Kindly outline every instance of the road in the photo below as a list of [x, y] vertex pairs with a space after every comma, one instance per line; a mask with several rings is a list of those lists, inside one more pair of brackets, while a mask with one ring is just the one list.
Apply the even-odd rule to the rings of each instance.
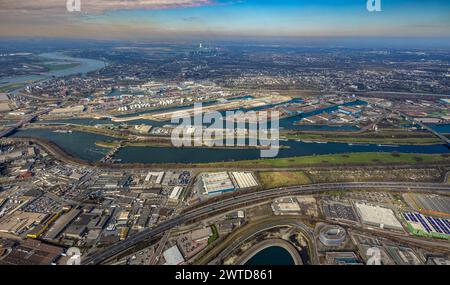
[[377, 118], [374, 122], [364, 127], [358, 131], [358, 133], [362, 133], [367, 131], [371, 129], [374, 129], [374, 126], [376, 126], [383, 120], [388, 116], [388, 113], [385, 111], [382, 115]]
[[[278, 217], [278, 221], [269, 221], [253, 228], [248, 232], [239, 236], [239, 238], [234, 240], [230, 245], [226, 246], [225, 241], [223, 241], [224, 244], [217, 245], [217, 247], [220, 247], [220, 251], [214, 259], [207, 264], [212, 265], [221, 265], [224, 259], [245, 242], [252, 238], [259, 233], [275, 228], [279, 228], [285, 226], [289, 226], [294, 227], [298, 230], [302, 232], [309, 241], [308, 247], [310, 247], [311, 253], [310, 259], [314, 262], [312, 262], [313, 264], [318, 263], [317, 256], [314, 252], [315, 244], [314, 234], [314, 230], [303, 224], [291, 217]], [[216, 247], [213, 249], [217, 251]]]
[[26, 124], [31, 122], [32, 121], [37, 117], [46, 113], [50, 111], [48, 110], [44, 110], [27, 117], [3, 131], [1, 132], [0, 133], [0, 138], [7, 136], [19, 128]]
[[450, 185], [427, 183], [406, 183], [384, 182], [365, 182], [363, 183], [339, 183], [317, 184], [291, 187], [287, 188], [279, 188], [244, 194], [238, 196], [226, 198], [216, 202], [200, 206], [190, 210], [153, 228], [146, 229], [136, 234], [121, 242], [115, 244], [102, 251], [93, 254], [83, 259], [82, 264], [89, 265], [100, 264], [132, 247], [140, 242], [157, 236], [173, 228], [204, 217], [217, 215], [224, 211], [238, 207], [253, 204], [259, 201], [269, 199], [285, 196], [304, 194], [312, 194], [330, 191], [335, 191], [357, 189], [389, 189], [397, 191], [435, 192], [439, 191], [450, 192]]
[[432, 128], [416, 119], [409, 116], [397, 110], [390, 108], [378, 104], [374, 104], [378, 107], [383, 109], [394, 113], [417, 125], [419, 125], [421, 128], [426, 130], [430, 132], [436, 136], [440, 139], [450, 148], [450, 139], [440, 133]]
[[413, 122], [420, 126], [423, 129], [427, 130], [432, 133], [436, 136], [440, 138], [441, 140], [447, 144], [447, 146], [450, 146], [450, 139], [433, 129], [427, 125], [422, 123], [417, 120], [414, 120], [413, 118]]
[[151, 257], [149, 263], [149, 265], [156, 265], [163, 251], [164, 247], [168, 240], [170, 235], [170, 231], [171, 230], [167, 231], [159, 242], [159, 243], [154, 253]]

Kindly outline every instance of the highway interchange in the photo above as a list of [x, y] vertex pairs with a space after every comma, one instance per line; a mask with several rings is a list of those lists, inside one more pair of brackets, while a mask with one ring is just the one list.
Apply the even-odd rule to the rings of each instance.
[[101, 264], [129, 249], [141, 242], [155, 237], [173, 228], [199, 219], [206, 216], [213, 216], [237, 207], [257, 203], [258, 201], [293, 195], [312, 194], [330, 191], [336, 191], [360, 189], [370, 189], [374, 190], [381, 189], [385, 189], [395, 191], [410, 191], [431, 193], [436, 192], [450, 192], [450, 185], [433, 183], [411, 183], [389, 182], [366, 182], [362, 183], [333, 183], [308, 185], [285, 188], [279, 188], [242, 194], [237, 196], [225, 198], [219, 201], [197, 207], [180, 214], [176, 217], [162, 223], [154, 228], [144, 230], [132, 236], [125, 240], [93, 254], [82, 259], [82, 264], [87, 265]]

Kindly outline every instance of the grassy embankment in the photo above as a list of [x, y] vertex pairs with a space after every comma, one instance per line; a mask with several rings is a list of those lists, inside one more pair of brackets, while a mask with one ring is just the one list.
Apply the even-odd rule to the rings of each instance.
[[74, 68], [80, 65], [80, 63], [68, 63], [64, 64], [55, 64], [43, 65], [48, 71], [48, 72], [64, 70], [72, 68]]
[[281, 187], [286, 187], [298, 185], [310, 184], [311, 181], [305, 173], [301, 171], [295, 171], [291, 172], [258, 172], [258, 178], [262, 185], [263, 189], [269, 189]]
[[256, 173], [263, 189], [269, 189], [299, 185], [303, 185], [317, 183], [361, 182], [389, 181], [408, 182], [441, 183], [446, 171], [439, 168], [423, 168], [389, 169], [334, 169], [328, 170], [324, 169], [320, 170], [288, 171], [260, 171]]
[[100, 147], [110, 148], [114, 148], [120, 145], [124, 147], [128, 146], [137, 147], [171, 147], [172, 145], [170, 140], [163, 138], [153, 137], [149, 137], [148, 140], [140, 142], [138, 141], [127, 141], [128, 135], [112, 130], [100, 128], [89, 126], [77, 126], [70, 128], [77, 131], [89, 132], [99, 134], [115, 138], [120, 139], [115, 141], [99, 141], [94, 144]]
[[411, 165], [441, 163], [450, 163], [450, 155], [430, 154], [420, 154], [378, 153], [374, 153], [357, 153], [339, 154], [325, 155], [309, 156], [285, 158], [252, 160], [229, 162], [223, 162], [202, 164], [201, 166], [204, 166], [214, 168], [245, 168], [249, 169], [256, 168], [288, 168], [297, 167], [320, 166], [341, 166], [364, 165]]
[[8, 92], [16, 89], [22, 88], [25, 85], [21, 83], [16, 83], [18, 84], [11, 84], [3, 86], [0, 87], [0, 93]]
[[364, 132], [360, 133], [356, 132], [328, 132], [324, 131], [318, 132], [286, 132], [281, 134], [282, 137], [293, 140], [303, 140], [327, 142], [357, 143], [374, 144], [386, 144], [409, 145], [421, 145], [440, 144], [442, 141], [430, 133], [423, 132], [411, 132], [399, 130], [385, 130], [376, 133], [372, 132]]
[[171, 147], [171, 145], [170, 141], [165, 142], [159, 141], [154, 141], [136, 142], [132, 142], [126, 141], [121, 143], [120, 141], [110, 141], [112, 142], [104, 141], [99, 141], [95, 143], [95, 144], [100, 147], [109, 148], [114, 148], [120, 145], [122, 145], [122, 147]]
[[107, 148], [114, 148], [120, 145], [124, 146], [149, 147], [170, 147], [172, 143], [168, 140], [165, 140], [157, 137], [149, 138], [149, 140], [144, 142], [132, 141], [125, 141], [128, 139], [128, 135], [123, 133], [108, 129], [102, 128], [98, 128], [93, 126], [81, 125], [54, 126], [49, 126], [45, 125], [41, 126], [35, 124], [26, 128], [58, 129], [69, 130], [96, 134], [111, 137], [118, 140], [106, 141], [99, 141], [95, 143], [97, 146]]

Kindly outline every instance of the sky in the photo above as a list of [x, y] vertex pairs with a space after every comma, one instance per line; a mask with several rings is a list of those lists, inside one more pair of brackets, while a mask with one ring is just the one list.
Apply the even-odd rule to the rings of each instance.
[[66, 0], [0, 0], [0, 37], [33, 37], [107, 39], [147, 40], [152, 39], [202, 37], [230, 38], [237, 37], [285, 37], [289, 38], [308, 37], [433, 37], [450, 38], [450, 0], [381, 0], [382, 12], [369, 12], [366, 7], [367, 0], [81, 0], [81, 12], [67, 12]]

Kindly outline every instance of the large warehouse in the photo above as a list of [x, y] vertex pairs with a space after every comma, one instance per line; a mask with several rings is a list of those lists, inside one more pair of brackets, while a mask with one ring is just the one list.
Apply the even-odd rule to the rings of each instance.
[[236, 189], [231, 180], [228, 173], [226, 172], [219, 172], [215, 173], [207, 173], [202, 175], [203, 186], [205, 190], [206, 194], [211, 195], [219, 194], [227, 192], [233, 191]]
[[252, 173], [248, 172], [231, 172], [231, 174], [233, 178], [236, 183], [237, 188], [242, 189], [246, 188], [250, 188], [258, 186], [258, 183]]
[[358, 213], [361, 218], [361, 221], [365, 224], [379, 227], [385, 229], [403, 230], [402, 226], [395, 216], [394, 212], [390, 209], [378, 206], [360, 203], [356, 203], [355, 205]]
[[258, 186], [258, 182], [254, 176], [251, 172], [218, 172], [214, 173], [206, 173], [202, 175], [203, 186], [205, 190], [205, 194], [209, 195], [213, 195], [218, 194], [229, 192], [240, 189], [252, 188]]

